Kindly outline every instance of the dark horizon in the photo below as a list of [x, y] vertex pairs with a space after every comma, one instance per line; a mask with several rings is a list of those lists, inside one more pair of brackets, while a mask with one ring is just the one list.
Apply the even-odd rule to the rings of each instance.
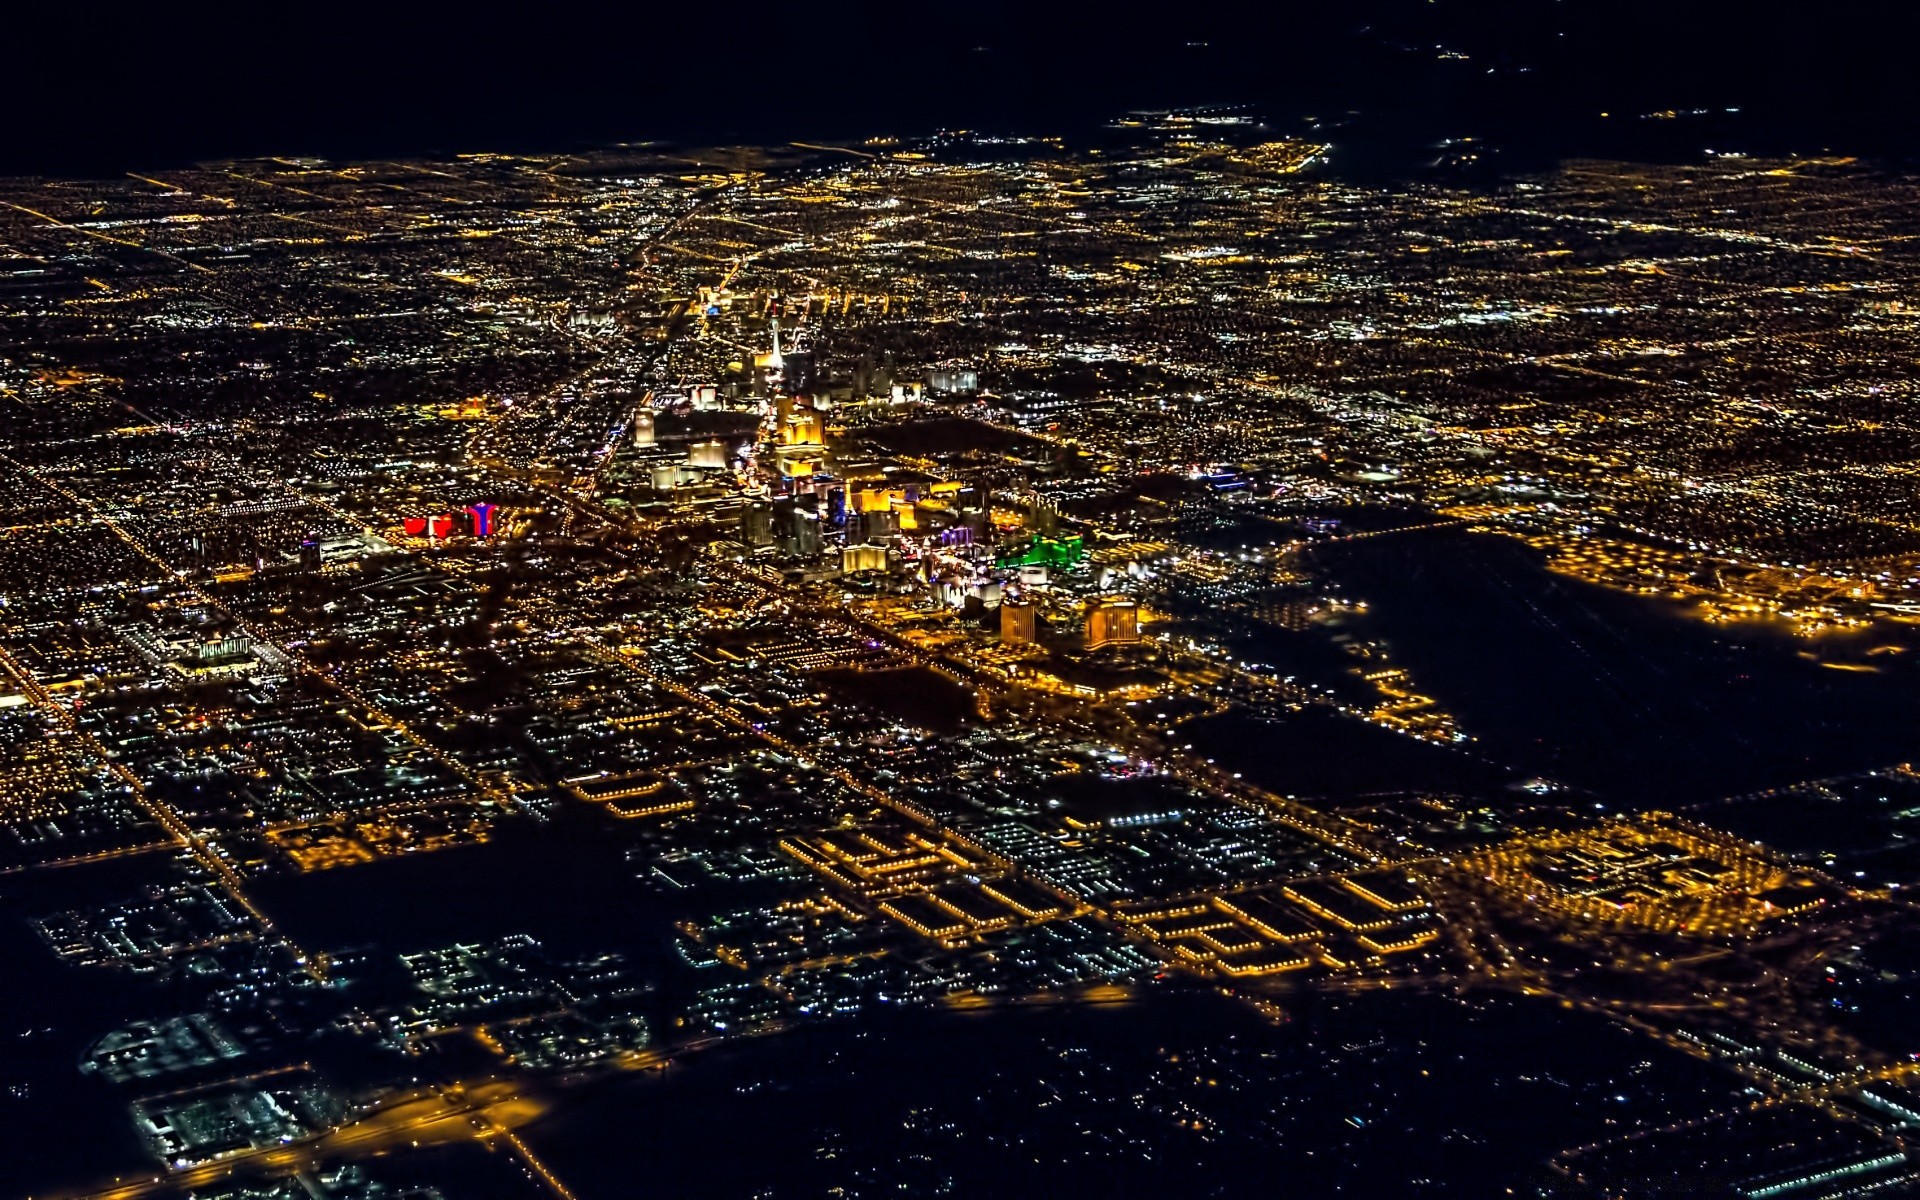
[[[574, 8], [536, 27], [370, 9], [332, 13], [324, 26], [199, 14], [139, 25], [29, 17], [0, 88], [19, 118], [0, 146], [0, 174], [105, 175], [213, 160], [308, 155], [344, 160], [488, 151], [555, 152], [633, 140], [703, 144], [922, 134], [945, 128], [1070, 133], [1132, 109], [1243, 103], [1287, 130], [1336, 122], [1368, 166], [1397, 171], [1442, 137], [1479, 137], [1506, 154], [1502, 167], [1574, 157], [1676, 158], [1716, 149], [1772, 154], [1829, 152], [1907, 158], [1916, 142], [1897, 92], [1908, 14], [1877, 0], [1850, 6], [1855, 28], [1894, 35], [1815, 36], [1799, 21], [1755, 21], [1752, 11], [1718, 0], [1686, 6], [1514, 0], [1475, 4], [1369, 0], [1357, 5], [1198, 10], [1148, 23], [1124, 7], [1056, 6], [1041, 18], [1006, 2], [906, 15], [874, 5], [843, 6], [825, 14], [750, 4], [717, 13], [637, 14]], [[1646, 113], [1708, 111], [1664, 122]]]

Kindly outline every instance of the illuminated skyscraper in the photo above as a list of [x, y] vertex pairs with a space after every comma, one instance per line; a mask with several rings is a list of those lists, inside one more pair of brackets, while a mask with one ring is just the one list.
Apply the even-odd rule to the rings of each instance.
[[823, 531], [818, 509], [818, 497], [808, 491], [775, 499], [772, 505], [774, 534], [779, 552], [788, 557], [811, 559], [821, 552], [823, 541]]
[[477, 538], [491, 537], [493, 529], [493, 515], [495, 507], [492, 503], [483, 501], [467, 507], [466, 511], [472, 518], [473, 536]]
[[1034, 604], [1021, 602], [1003, 602], [1000, 607], [1001, 641], [1006, 644], [1030, 644], [1036, 640], [1036, 614]]
[[1085, 645], [1089, 650], [1112, 644], [1134, 644], [1140, 640], [1138, 624], [1138, 606], [1132, 599], [1124, 596], [1110, 596], [1094, 601], [1087, 611]]
[[868, 571], [883, 571], [887, 569], [889, 561], [888, 551], [883, 547], [871, 544], [845, 546], [842, 551], [842, 570], [845, 575]]
[[764, 504], [749, 504], [741, 510], [740, 535], [742, 543], [751, 548], [771, 546], [774, 540], [772, 507]]
[[812, 404], [804, 398], [782, 397], [777, 404], [776, 442], [782, 451], [816, 449], [823, 445], [822, 420]]

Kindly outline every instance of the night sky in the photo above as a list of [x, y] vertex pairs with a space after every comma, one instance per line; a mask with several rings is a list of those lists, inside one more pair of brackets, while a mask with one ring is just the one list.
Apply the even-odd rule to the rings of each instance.
[[[999, 0], [961, 5], [874, 4], [673, 6], [552, 4], [515, 8], [385, 5], [167, 7], [124, 18], [79, 5], [10, 15], [0, 86], [12, 116], [0, 141], [0, 171], [52, 173], [111, 172], [219, 157], [304, 153], [346, 158], [488, 149], [554, 150], [631, 139], [702, 141], [848, 136], [960, 127], [1055, 131], [1138, 107], [1247, 102], [1284, 125], [1311, 117], [1344, 121], [1344, 139], [1390, 169], [1438, 137], [1472, 135], [1499, 141], [1513, 162], [1571, 154], [1696, 155], [1709, 138], [1759, 152], [1853, 151], [1902, 156], [1915, 145], [1913, 110], [1901, 93], [1916, 18], [1910, 3], [1874, 0], [1819, 6], [1641, 0], [1363, 0], [1359, 3], [1238, 5], [1025, 4]], [[1712, 123], [1653, 129], [1637, 113], [1699, 106], [1721, 111]]]

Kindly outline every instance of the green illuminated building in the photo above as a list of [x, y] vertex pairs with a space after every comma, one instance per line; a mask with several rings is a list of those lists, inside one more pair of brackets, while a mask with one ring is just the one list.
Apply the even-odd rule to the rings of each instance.
[[1000, 568], [1015, 568], [1032, 565], [1042, 565], [1055, 568], [1068, 568], [1081, 562], [1087, 557], [1081, 535], [1071, 535], [1061, 538], [1051, 538], [1035, 534], [1023, 548], [1003, 550], [996, 560]]

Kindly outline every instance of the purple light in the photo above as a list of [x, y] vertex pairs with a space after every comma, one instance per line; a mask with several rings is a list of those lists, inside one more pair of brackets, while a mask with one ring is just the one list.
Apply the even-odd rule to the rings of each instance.
[[473, 530], [475, 538], [485, 538], [491, 536], [492, 516], [495, 506], [488, 502], [481, 502], [468, 506], [466, 511], [473, 516]]

